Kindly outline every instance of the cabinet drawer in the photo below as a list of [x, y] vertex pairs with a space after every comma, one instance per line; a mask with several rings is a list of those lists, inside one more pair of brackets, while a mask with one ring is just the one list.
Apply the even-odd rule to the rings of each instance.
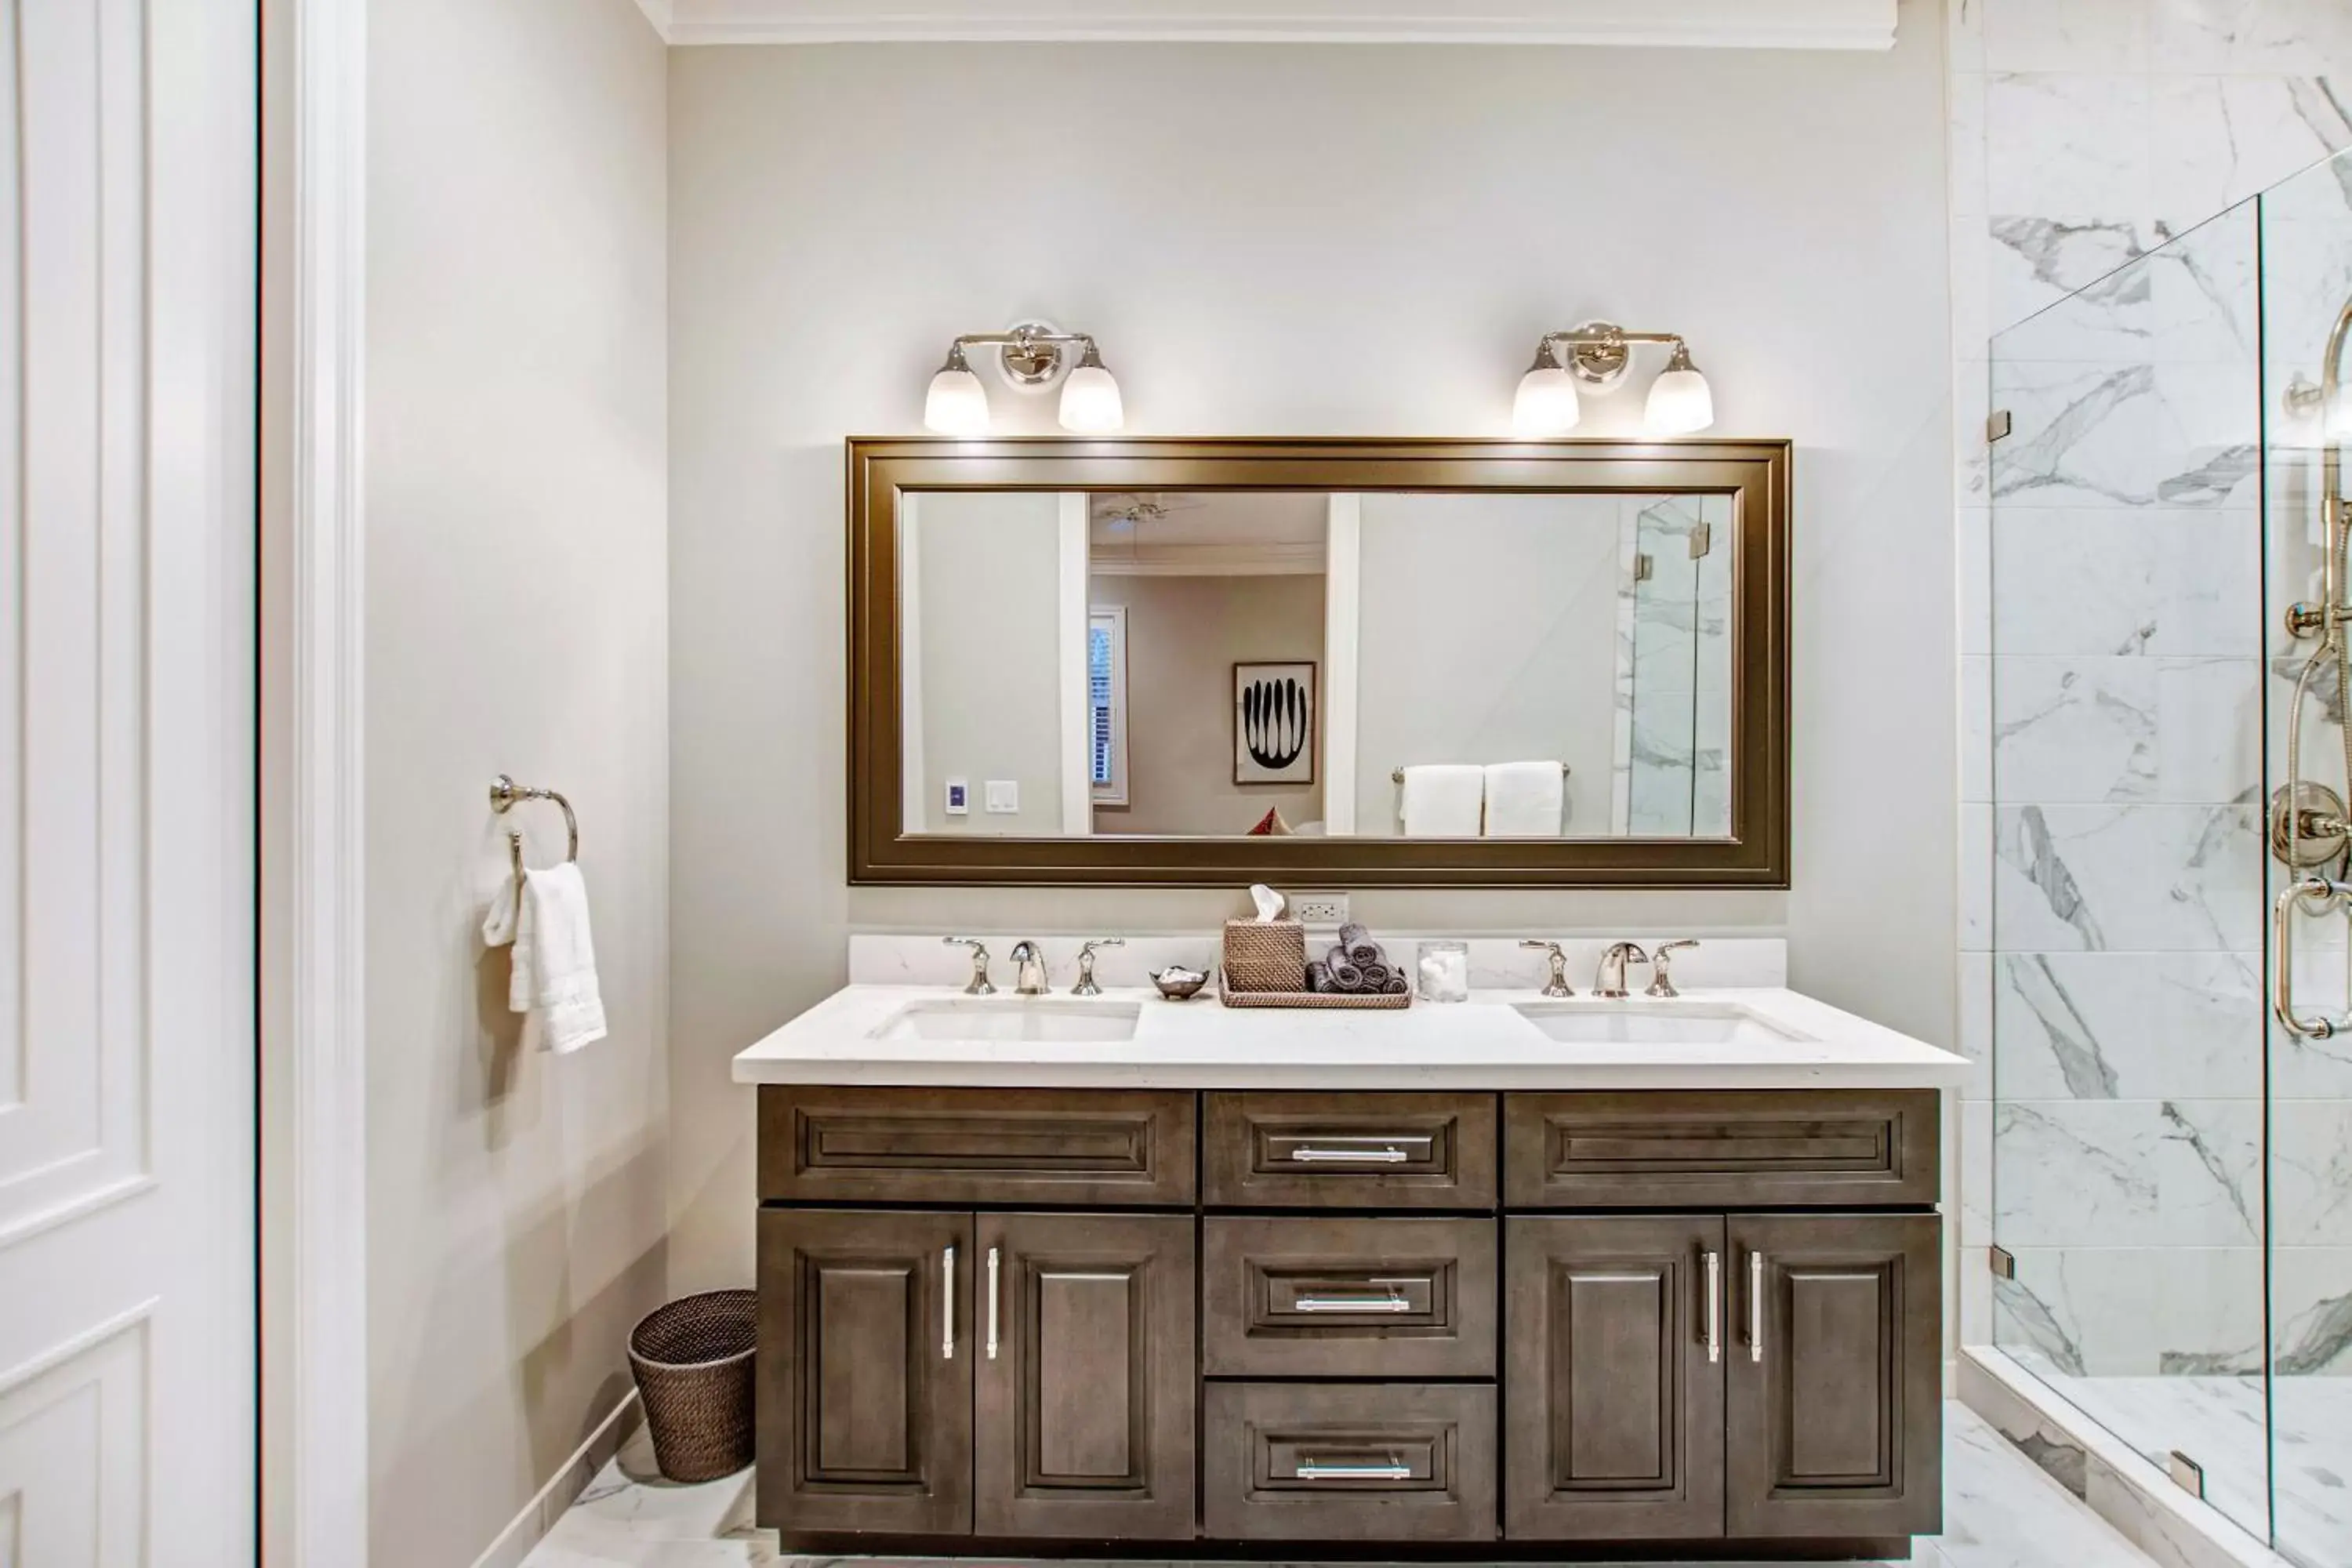
[[1492, 1385], [1213, 1384], [1204, 1391], [1204, 1534], [1219, 1540], [1362, 1541], [1466, 1541], [1496, 1538], [1496, 1390]]
[[760, 1192], [762, 1199], [801, 1202], [851, 1201], [1123, 1206], [1186, 1206], [1195, 1194], [1195, 1097], [1190, 1093], [1107, 1090], [845, 1089], [764, 1085], [760, 1091]]
[[1211, 1376], [1492, 1377], [1496, 1368], [1497, 1233], [1492, 1219], [1212, 1216], [1204, 1222], [1202, 1271], [1203, 1366]]
[[1213, 1206], [1492, 1209], [1496, 1194], [1496, 1100], [1487, 1094], [1360, 1093], [1357, 1094], [1213, 1092], [1206, 1095], [1205, 1202]]
[[1936, 1090], [1513, 1093], [1505, 1097], [1505, 1196], [1513, 1208], [1727, 1208], [1931, 1205], [1938, 1194], [1938, 1109]]

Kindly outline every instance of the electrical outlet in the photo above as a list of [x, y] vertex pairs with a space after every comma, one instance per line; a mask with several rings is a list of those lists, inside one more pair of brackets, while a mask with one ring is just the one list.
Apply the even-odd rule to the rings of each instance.
[[1349, 896], [1343, 893], [1307, 893], [1291, 895], [1290, 912], [1303, 924], [1312, 926], [1336, 926], [1349, 922]]

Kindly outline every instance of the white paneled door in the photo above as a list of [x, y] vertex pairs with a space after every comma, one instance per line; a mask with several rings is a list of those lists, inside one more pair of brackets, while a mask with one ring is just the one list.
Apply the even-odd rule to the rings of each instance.
[[0, 0], [0, 1568], [250, 1563], [255, 1541], [254, 1039], [256, 33], [253, 0]]

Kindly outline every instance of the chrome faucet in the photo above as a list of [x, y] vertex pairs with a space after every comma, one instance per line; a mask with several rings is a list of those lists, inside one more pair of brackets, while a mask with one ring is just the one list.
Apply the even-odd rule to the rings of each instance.
[[1077, 954], [1077, 979], [1072, 993], [1073, 996], [1089, 997], [1101, 995], [1101, 989], [1095, 978], [1095, 954], [1097, 948], [1124, 946], [1124, 938], [1098, 938], [1083, 943]]
[[1554, 999], [1572, 997], [1574, 994], [1565, 979], [1565, 955], [1558, 942], [1528, 940], [1520, 942], [1521, 948], [1544, 952], [1548, 954], [1550, 979], [1540, 994], [1545, 997]]
[[992, 995], [995, 990], [989, 974], [990, 954], [982, 942], [973, 939], [950, 936], [943, 939], [943, 944], [970, 948], [972, 952], [972, 975], [963, 993], [969, 995]]
[[1034, 941], [1024, 939], [1013, 947], [1008, 958], [1016, 965], [1015, 994], [1027, 996], [1049, 994], [1046, 968], [1041, 951]]
[[1650, 998], [1671, 999], [1681, 994], [1671, 982], [1669, 964], [1670, 953], [1678, 950], [1696, 948], [1701, 945], [1697, 940], [1687, 939], [1670, 942], [1660, 945], [1652, 955], [1654, 980], [1644, 992]]
[[1640, 946], [1631, 942], [1620, 941], [1610, 945], [1602, 953], [1594, 986], [1594, 995], [1607, 999], [1625, 999], [1629, 994], [1625, 987], [1625, 967], [1627, 963], [1648, 963], [1652, 961]]

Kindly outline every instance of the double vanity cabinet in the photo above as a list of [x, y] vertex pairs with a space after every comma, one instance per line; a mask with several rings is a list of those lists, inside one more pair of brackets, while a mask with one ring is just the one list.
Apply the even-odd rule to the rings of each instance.
[[760, 1091], [758, 1518], [795, 1551], [1190, 1556], [1407, 1555], [1562, 1558], [1643, 1542], [1673, 1543], [1681, 1556], [1889, 1556], [1940, 1525], [1941, 1330], [1937, 1094], [1935, 1089], [1378, 1090], [829, 1086], [767, 1081]]

